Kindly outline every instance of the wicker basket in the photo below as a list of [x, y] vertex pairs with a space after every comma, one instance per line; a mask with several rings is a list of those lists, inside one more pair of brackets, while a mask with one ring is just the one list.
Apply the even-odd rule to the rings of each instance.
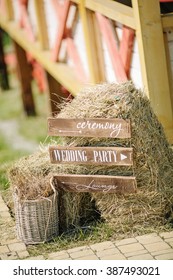
[[14, 198], [15, 215], [17, 236], [20, 239], [26, 244], [36, 244], [45, 242], [50, 240], [58, 235], [59, 231], [58, 205], [58, 193], [54, 190], [53, 194], [47, 198], [41, 198], [36, 200], [32, 200], [20, 201], [18, 196], [17, 189], [16, 189], [13, 196]]

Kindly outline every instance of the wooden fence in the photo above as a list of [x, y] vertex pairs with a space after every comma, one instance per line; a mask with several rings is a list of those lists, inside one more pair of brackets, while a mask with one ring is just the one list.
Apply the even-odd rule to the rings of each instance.
[[[70, 94], [74, 96], [85, 86], [103, 82], [119, 82], [132, 79], [136, 87], [144, 87], [153, 108], [163, 125], [169, 140], [173, 143], [173, 105], [171, 61], [173, 60], [173, 55], [171, 55], [172, 43], [173, 13], [162, 15], [160, 11], [159, 0], [144, 1], [140, 0], [132, 0], [132, 7], [110, 0], [48, 0], [0, 0], [0, 28], [9, 34], [13, 41], [17, 58], [18, 67], [22, 90], [22, 96], [25, 110], [29, 116], [35, 113], [34, 103], [32, 95], [31, 82], [33, 73], [43, 88], [47, 82], [51, 102], [50, 105], [52, 113], [57, 110], [56, 103], [60, 101], [61, 97], [66, 97]], [[31, 69], [28, 60], [32, 66]]]

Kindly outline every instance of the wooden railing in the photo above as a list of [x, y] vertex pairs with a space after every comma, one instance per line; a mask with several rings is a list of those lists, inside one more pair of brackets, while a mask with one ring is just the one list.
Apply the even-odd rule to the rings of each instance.
[[[82, 0], [64, 1], [64, 5], [58, 5], [58, 1], [52, 1], [40, 0], [18, 1], [18, 9], [12, 0], [0, 0], [0, 26], [4, 31], [8, 33], [14, 42], [15, 49], [18, 60], [18, 64], [23, 92], [23, 97], [25, 109], [28, 114], [34, 112], [33, 107], [32, 93], [30, 85], [31, 79], [31, 75], [30, 70], [24, 72], [23, 69], [27, 67], [28, 58], [37, 62], [45, 71], [49, 89], [51, 110], [53, 113], [56, 109], [55, 103], [60, 102], [54, 93], [64, 97], [69, 92], [74, 96], [85, 86], [107, 81], [120, 81], [128, 79], [132, 79], [137, 86], [144, 88], [151, 102], [153, 108], [163, 125], [166, 133], [171, 142], [173, 141], [173, 99], [171, 91], [172, 87], [172, 73], [170, 65], [170, 57], [167, 39], [167, 31], [173, 29], [173, 14], [160, 15], [159, 0], [142, 1], [144, 0], [132, 0], [132, 8], [111, 0]], [[46, 5], [53, 5], [56, 16], [58, 28], [54, 26], [55, 30], [54, 35], [54, 45], [50, 44], [50, 37], [46, 15], [47, 11]], [[83, 43], [74, 39], [74, 30], [80, 21], [82, 28]], [[32, 21], [28, 9], [28, 5], [32, 2], [33, 6], [32, 12], [36, 19], [36, 36], [33, 30]], [[75, 5], [75, 15], [70, 25], [66, 23], [69, 16], [70, 7]], [[66, 44], [66, 51], [63, 60], [60, 59], [60, 49], [64, 40]], [[106, 61], [108, 54], [110, 60], [108, 68]], [[122, 30], [119, 36], [115, 29]], [[137, 62], [138, 67], [135, 66], [135, 58]], [[60, 18], [58, 22], [58, 14]], [[139, 58], [139, 62], [135, 57]], [[112, 74], [113, 78], [109, 78]], [[132, 73], [134, 69], [135, 74]]]

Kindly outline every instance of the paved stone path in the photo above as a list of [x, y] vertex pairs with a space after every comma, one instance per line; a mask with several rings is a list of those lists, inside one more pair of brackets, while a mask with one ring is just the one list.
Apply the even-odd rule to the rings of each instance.
[[15, 223], [9, 212], [8, 208], [0, 195], [0, 259], [3, 260], [28, 259], [33, 260], [35, 259], [40, 260], [48, 259], [53, 260], [154, 260], [173, 260], [173, 231], [169, 232], [164, 232], [157, 234], [156, 233], [139, 236], [135, 238], [131, 238], [125, 239], [118, 241], [107, 241], [100, 243], [84, 246], [56, 252], [53, 252], [46, 255], [40, 255], [36, 257], [31, 257], [27, 250], [27, 246], [22, 242], [16, 239], [15, 234]]

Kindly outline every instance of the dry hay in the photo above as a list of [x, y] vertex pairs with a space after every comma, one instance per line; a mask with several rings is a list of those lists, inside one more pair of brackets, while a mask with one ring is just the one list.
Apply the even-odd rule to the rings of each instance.
[[[146, 96], [141, 90], [137, 90], [131, 82], [120, 84], [104, 84], [90, 87], [83, 90], [69, 103], [65, 103], [61, 104], [61, 112], [55, 117], [60, 118], [115, 118], [130, 119], [132, 127], [132, 138], [124, 140], [122, 139], [101, 138], [101, 139], [81, 137], [62, 137], [63, 145], [88, 146], [110, 146], [133, 147], [134, 151], [134, 167], [98, 166], [69, 165], [69, 164], [58, 165], [51, 164], [48, 152], [47, 150], [41, 152], [20, 160], [14, 165], [10, 172], [9, 176], [13, 184], [19, 187], [22, 180], [21, 191], [25, 193], [21, 198], [26, 196], [26, 190], [24, 187], [24, 182], [26, 178], [42, 178], [49, 180], [49, 176], [53, 174], [88, 174], [136, 176], [137, 182], [137, 193], [126, 195], [106, 194], [91, 194], [91, 197], [84, 193], [65, 193], [61, 196], [63, 203], [63, 214], [65, 211], [66, 227], [70, 224], [77, 224], [83, 211], [83, 207], [92, 208], [91, 199], [94, 199], [99, 210], [102, 216], [108, 223], [112, 224], [116, 231], [121, 233], [137, 231], [142, 228], [156, 228], [166, 222], [166, 218], [171, 219], [173, 202], [173, 153], [167, 141], [162, 127], [152, 110], [149, 102]], [[33, 189], [27, 190], [27, 198], [30, 198], [29, 194]]]
[[[81, 168], [77, 166], [70, 166], [54, 165], [50, 163], [50, 159], [48, 150], [45, 146], [45, 151], [41, 151], [28, 156], [22, 158], [15, 162], [13, 166], [10, 169], [8, 175], [13, 192], [17, 191], [19, 200], [23, 203], [26, 201], [49, 197], [53, 192], [50, 182], [53, 174], [61, 174], [68, 173], [69, 167], [71, 172], [71, 173], [77, 174]], [[59, 190], [58, 198], [59, 200], [58, 202], [60, 226], [60, 232], [68, 230], [72, 227], [80, 225], [81, 219], [88, 219], [88, 215], [91, 214], [93, 208], [90, 196], [86, 194], [82, 193], [72, 193], [64, 192]]]
[[[171, 219], [173, 204], [173, 152], [167, 141], [162, 127], [150, 106], [150, 103], [144, 92], [137, 90], [131, 82], [120, 84], [105, 84], [99, 85], [85, 89], [68, 105], [62, 106], [61, 111], [56, 118], [115, 118], [130, 119], [132, 128], [132, 137], [130, 140], [114, 139], [106, 139], [63, 137], [64, 145], [89, 146], [116, 146], [133, 147], [134, 151], [134, 167], [125, 167], [87, 166], [84, 174], [124, 175], [135, 175], [137, 180], [137, 193], [135, 194], [118, 196], [114, 194], [92, 194], [101, 213], [102, 217], [116, 228], [122, 232], [131, 231], [140, 227], [156, 227], [164, 224], [167, 218]], [[83, 167], [79, 173], [83, 173]]]

